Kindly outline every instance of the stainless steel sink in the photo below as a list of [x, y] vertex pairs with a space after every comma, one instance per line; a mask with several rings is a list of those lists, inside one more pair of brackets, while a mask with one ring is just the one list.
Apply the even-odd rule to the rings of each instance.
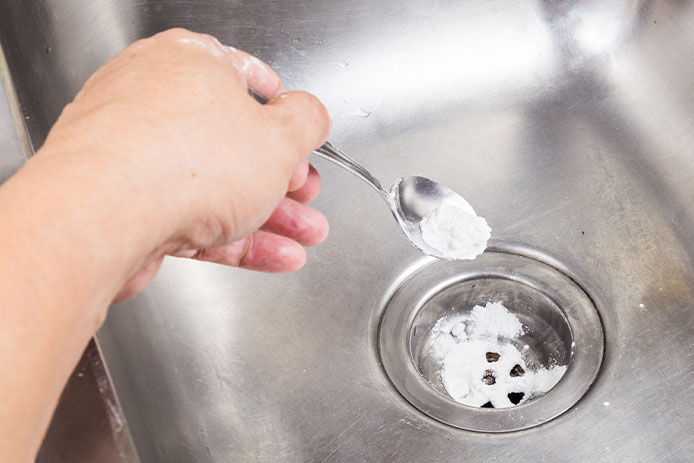
[[533, 256], [569, 276], [589, 295], [601, 317], [605, 346], [600, 373], [588, 392], [566, 412], [545, 424], [521, 431], [492, 434], [467, 431], [441, 423], [410, 405], [390, 382], [381, 365], [378, 338], [380, 316], [391, 295], [406, 278], [430, 262], [404, 240], [379, 197], [366, 186], [316, 158], [325, 186], [316, 204], [332, 222], [327, 243], [311, 251], [307, 268], [289, 276], [265, 275], [196, 262], [169, 259], [149, 289], [136, 298], [113, 308], [97, 339], [141, 462], [236, 461], [539, 461], [685, 461], [694, 451], [694, 253], [694, 1], [542, 2], [478, 1], [463, 2], [397, 1], [154, 1], [72, 0], [24, 2], [0, 2], [0, 36], [33, 145], [38, 148], [62, 108], [97, 67], [130, 42], [175, 25], [208, 32], [273, 64], [290, 88], [308, 89], [321, 97], [335, 118], [332, 138], [388, 184], [403, 174], [415, 173], [434, 178], [462, 193], [491, 224], [495, 248]]

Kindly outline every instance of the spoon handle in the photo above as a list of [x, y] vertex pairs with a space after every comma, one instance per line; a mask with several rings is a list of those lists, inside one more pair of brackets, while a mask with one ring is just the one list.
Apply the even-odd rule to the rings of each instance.
[[[326, 141], [322, 146], [313, 151], [314, 153], [334, 163], [348, 171], [376, 189], [387, 201], [390, 201], [389, 193], [384, 189], [380, 181], [365, 168], [350, 157], [332, 145], [330, 142]], [[253, 98], [262, 104], [267, 103], [268, 99], [254, 92], [249, 92]]]
[[367, 169], [332, 145], [330, 142], [326, 141], [324, 144], [313, 152], [343, 168], [373, 187], [383, 196], [389, 200], [389, 194], [383, 187], [380, 181], [367, 170]]

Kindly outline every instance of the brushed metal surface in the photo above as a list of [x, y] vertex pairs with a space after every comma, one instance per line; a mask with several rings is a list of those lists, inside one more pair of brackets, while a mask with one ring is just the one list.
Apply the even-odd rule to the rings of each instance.
[[36, 459], [35, 463], [65, 463], [88, 462], [113, 463], [138, 462], [137, 456], [123, 419], [99, 352], [95, 342], [91, 341], [69, 379], [61, 397]]
[[10, 83], [10, 77], [7, 71], [4, 58], [0, 48], [0, 185], [22, 166], [26, 159], [22, 152], [19, 140], [15, 126], [10, 104], [7, 97], [7, 93], [11, 90]]
[[377, 361], [375, 338], [384, 297], [426, 258], [395, 235], [400, 232], [376, 194], [321, 160], [316, 162], [324, 177], [324, 191], [316, 203], [332, 222], [327, 243], [311, 251], [308, 267], [290, 276], [263, 275], [196, 262], [169, 259], [151, 287], [138, 298], [114, 308], [98, 338], [142, 461], [464, 461], [517, 459], [521, 461], [681, 461], [691, 458], [694, 442], [690, 437], [694, 414], [694, 262], [694, 61], [694, 3], [687, 1], [540, 2], [478, 1], [228, 1], [2, 0], [0, 34], [34, 144], [39, 146], [60, 110], [99, 65], [131, 41], [174, 25], [208, 32], [271, 63], [285, 79], [288, 88], [302, 88], [320, 95], [335, 119], [332, 139], [388, 185], [403, 173], [417, 173], [437, 180], [460, 192], [491, 225], [495, 242], [536, 247], [557, 260], [551, 264], [574, 276], [600, 303], [607, 345], [602, 370], [595, 385], [574, 408], [549, 423], [526, 431], [491, 436], [458, 430], [431, 420], [406, 403], [389, 383]]

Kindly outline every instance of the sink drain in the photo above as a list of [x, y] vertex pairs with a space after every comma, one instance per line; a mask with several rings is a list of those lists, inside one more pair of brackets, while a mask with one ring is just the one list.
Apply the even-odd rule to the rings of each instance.
[[[506, 252], [488, 251], [474, 261], [437, 261], [419, 270], [398, 288], [387, 303], [379, 330], [379, 346], [382, 363], [390, 379], [407, 401], [424, 413], [444, 423], [467, 430], [486, 432], [503, 432], [529, 428], [555, 418], [576, 403], [590, 387], [600, 368], [604, 347], [602, 326], [594, 305], [583, 289], [563, 273], [551, 266], [532, 258]], [[523, 324], [523, 335], [504, 341], [510, 344], [503, 349], [516, 349], [522, 353], [523, 362], [501, 366], [505, 358], [503, 353], [492, 350], [480, 352], [478, 362], [486, 367], [479, 372], [479, 383], [492, 387], [506, 375], [516, 378], [550, 365], [567, 365], [566, 371], [560, 381], [546, 394], [535, 396], [525, 394], [531, 391], [508, 391], [508, 408], [495, 408], [491, 402], [468, 406], [453, 400], [444, 386], [441, 373], [441, 360], [431, 353], [432, 332], [440, 319], [468, 316], [473, 307], [495, 301], [501, 302]]]

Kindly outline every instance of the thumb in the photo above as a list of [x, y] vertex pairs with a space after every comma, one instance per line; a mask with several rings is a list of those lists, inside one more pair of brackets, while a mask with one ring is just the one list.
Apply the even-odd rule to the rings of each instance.
[[327, 110], [317, 98], [309, 93], [301, 91], [286, 92], [267, 103], [264, 107], [268, 112], [271, 122], [275, 124], [283, 143], [291, 149], [299, 159], [305, 158], [315, 149], [321, 146], [327, 139], [331, 126], [331, 120]]

